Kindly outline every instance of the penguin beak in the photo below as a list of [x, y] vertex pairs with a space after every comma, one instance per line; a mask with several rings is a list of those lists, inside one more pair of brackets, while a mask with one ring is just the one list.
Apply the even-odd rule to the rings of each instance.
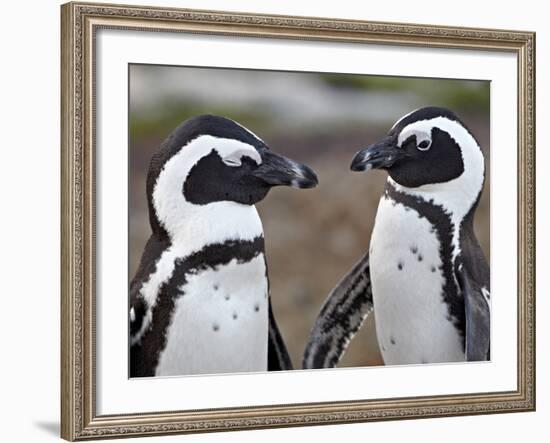
[[367, 171], [371, 169], [388, 169], [400, 158], [404, 156], [404, 152], [395, 145], [395, 138], [388, 136], [382, 140], [367, 147], [357, 152], [353, 159], [350, 167], [352, 171]]
[[265, 148], [261, 153], [262, 163], [254, 170], [253, 175], [271, 186], [278, 186], [280, 185], [303, 189], [304, 188], [313, 188], [319, 183], [316, 174], [312, 169], [305, 165], [273, 152]]

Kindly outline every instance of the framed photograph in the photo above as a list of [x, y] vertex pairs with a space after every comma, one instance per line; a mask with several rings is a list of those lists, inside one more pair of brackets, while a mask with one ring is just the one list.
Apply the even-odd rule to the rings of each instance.
[[75, 2], [62, 5], [62, 310], [61, 435], [68, 440], [233, 430], [524, 411], [535, 409], [535, 77], [535, 34], [528, 32], [97, 4]]

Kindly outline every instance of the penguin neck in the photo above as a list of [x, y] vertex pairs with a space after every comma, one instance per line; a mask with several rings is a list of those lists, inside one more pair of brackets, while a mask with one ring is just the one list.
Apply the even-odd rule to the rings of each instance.
[[221, 201], [203, 205], [197, 205], [186, 202], [180, 203], [176, 211], [158, 221], [158, 231], [154, 234], [168, 237], [173, 248], [177, 250], [177, 256], [184, 257], [200, 250], [207, 245], [222, 244], [227, 241], [249, 241], [259, 237], [263, 237], [263, 229], [260, 217], [254, 205], [245, 205], [229, 201]]
[[479, 198], [481, 190], [483, 186], [483, 177], [477, 183], [471, 184], [464, 184], [464, 179], [461, 184], [458, 179], [445, 183], [423, 185], [416, 188], [411, 188], [403, 186], [394, 181], [391, 177], [388, 177], [388, 184], [398, 191], [418, 198], [428, 203], [440, 206], [451, 219], [460, 223], [466, 216], [474, 210]]

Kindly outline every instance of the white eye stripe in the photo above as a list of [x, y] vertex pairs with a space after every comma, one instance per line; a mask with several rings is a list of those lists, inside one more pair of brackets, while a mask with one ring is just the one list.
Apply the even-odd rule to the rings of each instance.
[[247, 157], [254, 161], [257, 165], [261, 164], [261, 157], [259, 153], [253, 148], [241, 149], [237, 149], [232, 151], [220, 152], [219, 148], [214, 148], [220, 156], [224, 164], [228, 166], [234, 167], [238, 167], [242, 165], [242, 158]]
[[432, 145], [431, 134], [433, 127], [426, 127], [423, 121], [411, 124], [403, 129], [398, 136], [398, 141], [397, 146], [400, 147], [412, 140], [413, 136], [416, 143], [416, 148], [420, 151], [426, 151], [430, 149]]
[[400, 147], [412, 137], [414, 136], [416, 140], [417, 147], [422, 141], [427, 140], [431, 143], [431, 127], [426, 128], [422, 127], [418, 124], [412, 124], [402, 130], [398, 137], [398, 146]]

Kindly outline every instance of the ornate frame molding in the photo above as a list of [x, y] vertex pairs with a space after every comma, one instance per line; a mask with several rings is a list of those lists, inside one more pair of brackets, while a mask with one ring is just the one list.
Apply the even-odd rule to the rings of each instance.
[[[277, 427], [358, 422], [407, 418], [451, 416], [535, 410], [535, 34], [530, 32], [479, 29], [266, 15], [83, 3], [68, 3], [61, 7], [62, 27], [62, 96], [61, 233], [62, 237], [61, 366], [61, 436], [68, 440]], [[518, 56], [518, 206], [518, 390], [510, 392], [373, 400], [218, 409], [109, 416], [97, 416], [95, 411], [94, 326], [95, 263], [94, 80], [94, 31], [104, 27], [161, 32], [179, 32], [272, 38], [299, 39], [507, 51]]]

